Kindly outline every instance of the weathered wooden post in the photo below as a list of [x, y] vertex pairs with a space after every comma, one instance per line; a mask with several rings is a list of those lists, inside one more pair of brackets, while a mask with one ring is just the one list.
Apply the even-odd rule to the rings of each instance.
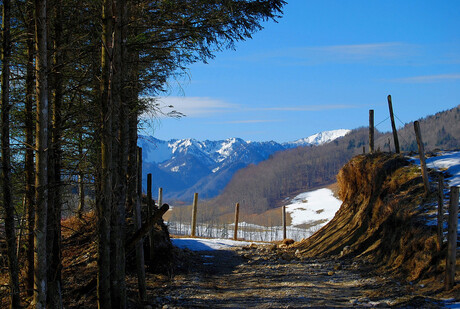
[[438, 251], [440, 251], [443, 243], [443, 222], [444, 212], [443, 208], [444, 200], [444, 179], [442, 174], [440, 172], [438, 179], [438, 206], [437, 221], [437, 225], [438, 247]]
[[366, 152], [365, 151], [365, 146], [363, 146], [363, 156]]
[[446, 262], [446, 268], [445, 289], [450, 290], [454, 287], [455, 281], [456, 256], [457, 246], [457, 238], [458, 216], [459, 194], [459, 187], [451, 187], [450, 190], [449, 216], [448, 221], [448, 244]]
[[430, 191], [429, 184], [427, 169], [426, 164], [424, 151], [424, 147], [420, 129], [420, 125], [418, 121], [414, 121], [414, 127], [418, 146], [422, 176], [424, 184], [426, 194], [429, 194]]
[[[154, 208], [152, 196], [152, 174], [150, 173], [148, 174], [147, 175], [147, 211], [148, 221], [153, 216], [154, 212]], [[154, 257], [154, 249], [153, 251], [154, 245], [154, 232], [152, 229], [149, 234], [149, 243], [150, 247], [149, 254], [150, 260], [153, 261]]]
[[390, 115], [391, 123], [393, 134], [395, 147], [395, 151], [396, 153], [400, 153], [399, 141], [398, 138], [397, 131], [395, 123], [393, 110], [392, 103], [391, 95], [388, 95], [387, 100], [388, 98], [388, 103]]
[[236, 240], [237, 240], [238, 229], [239, 217], [239, 203], [236, 203], [235, 208], [235, 221], [234, 234], [233, 239]]
[[[134, 222], [136, 230], [140, 230], [142, 225], [141, 210], [142, 184], [142, 148], [137, 147], [137, 176], [136, 187], [137, 191], [135, 196], [134, 207]], [[136, 265], [138, 281], [139, 296], [141, 300], [144, 300], [146, 296], [145, 266], [143, 243], [142, 239], [135, 245], [136, 255]]]
[[163, 199], [162, 201], [163, 197], [163, 188], [160, 187], [158, 191], [158, 207], [161, 207], [162, 205]]
[[192, 213], [192, 222], [191, 233], [191, 237], [196, 237], [196, 225], [197, 209], [198, 197], [198, 193], [195, 193], [194, 195]]
[[369, 153], [373, 153], [374, 151], [374, 110], [369, 110]]
[[282, 217], [283, 233], [283, 240], [287, 238], [286, 223], [286, 206], [283, 206], [282, 209]]

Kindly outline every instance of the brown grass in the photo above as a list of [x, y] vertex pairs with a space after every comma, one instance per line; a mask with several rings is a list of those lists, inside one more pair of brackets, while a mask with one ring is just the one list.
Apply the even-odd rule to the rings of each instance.
[[312, 257], [317, 256], [340, 255], [344, 247], [349, 246], [346, 255], [369, 259], [382, 269], [389, 270], [410, 280], [436, 275], [441, 255], [437, 249], [435, 230], [421, 224], [419, 206], [429, 201], [425, 196], [421, 179], [418, 168], [411, 166], [407, 160], [400, 155], [376, 154], [357, 156], [347, 163], [338, 174], [339, 196], [344, 201], [342, 206], [332, 221], [311, 237], [295, 245], [304, 255]]

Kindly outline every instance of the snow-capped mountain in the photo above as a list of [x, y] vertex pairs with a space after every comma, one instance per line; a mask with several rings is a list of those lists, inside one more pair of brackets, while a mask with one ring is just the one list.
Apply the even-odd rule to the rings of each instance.
[[339, 129], [337, 130], [320, 132], [310, 136], [293, 142], [285, 143], [283, 145], [287, 146], [292, 148], [300, 146], [313, 145], [319, 145], [327, 143], [332, 141], [349, 133], [352, 130], [344, 129]]
[[228, 182], [236, 171], [250, 164], [256, 164], [267, 159], [275, 152], [301, 146], [319, 145], [331, 141], [348, 133], [350, 130], [336, 130], [319, 133], [293, 142], [281, 144], [273, 141], [265, 142], [255, 142], [245, 141], [239, 138], [233, 138], [217, 141], [199, 141], [192, 139], [176, 139], [165, 141], [146, 136], [140, 136], [138, 144], [143, 150], [143, 170], [144, 188], [146, 188], [146, 175], [152, 172], [153, 184], [153, 190], [163, 186], [164, 198], [170, 200], [191, 201], [194, 192], [199, 192], [201, 198], [210, 198], [218, 195]]

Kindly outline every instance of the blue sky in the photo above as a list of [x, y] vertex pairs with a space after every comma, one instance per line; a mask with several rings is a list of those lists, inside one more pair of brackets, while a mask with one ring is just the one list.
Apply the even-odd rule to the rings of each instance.
[[386, 96], [391, 93], [398, 126], [425, 116], [457, 106], [460, 102], [460, 0], [431, 1], [425, 0], [314, 0], [288, 0], [283, 16], [278, 23], [268, 22], [263, 24], [265, 29], [254, 34], [253, 39], [238, 43], [235, 50], [220, 52], [207, 64], [198, 63], [190, 66], [187, 78], [171, 81], [169, 94], [159, 100], [164, 105], [171, 105], [188, 116], [180, 119], [160, 118], [150, 120], [142, 134], [151, 134], [159, 139], [188, 138], [216, 140], [234, 137], [257, 141], [274, 140], [280, 142], [292, 141], [323, 131], [343, 128], [350, 129], [368, 125], [369, 109], [374, 109], [377, 130], [390, 131]]

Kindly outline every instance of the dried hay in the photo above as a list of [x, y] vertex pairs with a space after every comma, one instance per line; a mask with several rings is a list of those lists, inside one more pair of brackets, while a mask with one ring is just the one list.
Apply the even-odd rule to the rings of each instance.
[[420, 212], [420, 205], [426, 202], [419, 170], [410, 165], [409, 161], [400, 155], [377, 153], [355, 157], [342, 168], [337, 177], [339, 186], [339, 196], [344, 201], [340, 209], [329, 223], [308, 239], [293, 245], [302, 252], [304, 256], [313, 257], [334, 256], [367, 258], [383, 269], [389, 270], [410, 280], [414, 280], [434, 273], [440, 257], [437, 248], [435, 231], [423, 224], [418, 216]]

